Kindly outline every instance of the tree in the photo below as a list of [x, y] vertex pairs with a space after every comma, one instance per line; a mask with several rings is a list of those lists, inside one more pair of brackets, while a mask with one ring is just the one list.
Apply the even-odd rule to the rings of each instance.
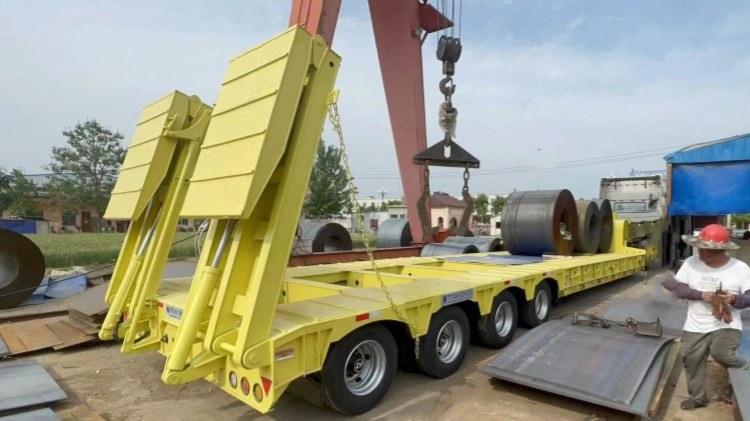
[[53, 147], [51, 155], [52, 161], [47, 167], [53, 174], [48, 187], [51, 198], [66, 210], [77, 210], [83, 207], [91, 207], [97, 210], [98, 218], [92, 218], [93, 228], [99, 232], [99, 222], [106, 208], [120, 168], [125, 156], [126, 150], [122, 145], [123, 135], [102, 126], [94, 119], [77, 124], [74, 128], [62, 132], [67, 139], [67, 147]]
[[7, 210], [12, 216], [41, 217], [42, 213], [38, 205], [37, 201], [39, 194], [36, 185], [31, 181], [19, 170], [15, 168], [10, 174], [3, 169], [0, 169], [0, 212]]
[[0, 167], [0, 214], [8, 208], [13, 201], [11, 197], [10, 192], [12, 176], [5, 169]]
[[386, 203], [385, 202], [381, 202], [381, 204], [379, 208], [379, 211], [387, 211], [388, 209], [388, 207]]
[[341, 161], [341, 154], [338, 148], [332, 145], [326, 146], [321, 139], [317, 152], [316, 161], [311, 176], [309, 186], [311, 193], [309, 202], [304, 206], [304, 212], [307, 217], [314, 218], [328, 217], [332, 215], [340, 214], [350, 203], [347, 176]]
[[391, 199], [393, 200], [388, 200], [386, 204], [389, 206], [398, 206], [403, 205], [403, 202], [401, 200], [395, 199]]
[[491, 200], [491, 211], [493, 215], [495, 215], [500, 214], [505, 203], [507, 198], [499, 196], [497, 196]]
[[487, 216], [489, 211], [489, 200], [487, 195], [483, 193], [480, 193], [474, 202], [474, 208], [477, 214], [480, 218], [480, 222], [485, 222]]

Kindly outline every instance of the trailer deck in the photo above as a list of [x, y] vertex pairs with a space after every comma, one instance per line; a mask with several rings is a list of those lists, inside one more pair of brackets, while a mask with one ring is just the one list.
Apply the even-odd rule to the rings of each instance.
[[[292, 380], [321, 370], [329, 347], [352, 331], [369, 323], [401, 323], [395, 308], [409, 319], [410, 336], [415, 338], [426, 334], [433, 314], [444, 306], [457, 305], [477, 317], [491, 312], [493, 298], [508, 288], [517, 297], [519, 303], [533, 302], [535, 290], [540, 283], [547, 282], [552, 288], [555, 299], [634, 274], [645, 269], [645, 250], [619, 246], [620, 252], [587, 256], [547, 257], [542, 262], [517, 265], [469, 263], [450, 261], [450, 256], [401, 258], [376, 261], [376, 266], [386, 288], [382, 288], [370, 261], [288, 268], [273, 318], [270, 336], [258, 348], [255, 364], [268, 367], [263, 369], [247, 369], [231, 362], [231, 356], [226, 356], [221, 375], [210, 375], [206, 378], [244, 402], [262, 411], [270, 409]], [[163, 280], [158, 295], [158, 317], [162, 340], [161, 353], [169, 355], [187, 300], [192, 277]], [[262, 384], [269, 399], [246, 393], [229, 378], [231, 371], [238, 378], [247, 378], [247, 384]], [[509, 256], [506, 252], [471, 255], [478, 257]], [[234, 305], [238, 314], [245, 303], [239, 296]], [[201, 325], [208, 325], [208, 315]]]

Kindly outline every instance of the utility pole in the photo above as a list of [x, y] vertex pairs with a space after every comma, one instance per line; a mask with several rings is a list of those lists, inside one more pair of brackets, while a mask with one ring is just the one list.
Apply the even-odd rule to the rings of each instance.
[[381, 207], [383, 206], [384, 202], [384, 196], [388, 193], [389, 193], [385, 188], [384, 186], [380, 186], [382, 187], [376, 192], [381, 195]]

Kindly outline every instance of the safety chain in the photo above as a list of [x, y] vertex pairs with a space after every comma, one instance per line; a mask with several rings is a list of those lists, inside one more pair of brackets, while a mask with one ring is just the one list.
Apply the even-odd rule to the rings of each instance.
[[415, 353], [417, 360], [419, 357], [419, 326], [414, 326], [396, 305], [389, 292], [382, 278], [381, 273], [376, 263], [368, 238], [366, 234], [364, 217], [356, 197], [356, 190], [350, 168], [343, 132], [340, 121], [340, 117], [337, 105], [339, 91], [334, 89], [329, 96], [328, 103], [328, 111], [329, 119], [339, 139], [341, 158], [347, 178], [350, 198], [351, 203], [357, 219], [360, 225], [360, 235], [367, 253], [373, 270], [379, 283], [380, 287], [389, 303], [391, 308], [398, 318], [417, 334], [415, 338]]

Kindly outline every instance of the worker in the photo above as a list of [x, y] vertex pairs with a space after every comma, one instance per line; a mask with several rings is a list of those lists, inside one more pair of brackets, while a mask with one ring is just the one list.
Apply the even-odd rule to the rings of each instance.
[[723, 367], [748, 368], [748, 362], [735, 351], [739, 346], [742, 327], [740, 310], [750, 306], [750, 269], [748, 265], [728, 255], [727, 250], [740, 248], [729, 240], [729, 231], [721, 225], [711, 224], [702, 229], [698, 236], [683, 235], [681, 240], [698, 249], [698, 255], [689, 257], [678, 271], [675, 277], [668, 277], [662, 283], [663, 287], [671, 291], [678, 297], [689, 301], [687, 317], [681, 341], [681, 354], [687, 378], [689, 397], [681, 403], [681, 409], [686, 410], [704, 407], [708, 404], [706, 385], [707, 359], [709, 355]]

